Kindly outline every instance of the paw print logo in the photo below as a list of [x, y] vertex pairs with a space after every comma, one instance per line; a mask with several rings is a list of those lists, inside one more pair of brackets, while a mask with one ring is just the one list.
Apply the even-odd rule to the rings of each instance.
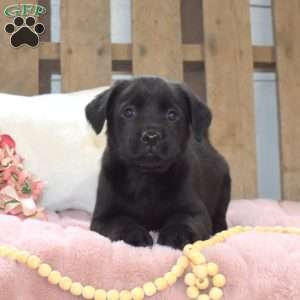
[[16, 48], [22, 45], [27, 45], [33, 47], [38, 46], [39, 42], [39, 36], [44, 33], [45, 29], [44, 25], [41, 23], [36, 23], [36, 19], [34, 17], [30, 16], [25, 19], [19, 16], [15, 17], [13, 23], [8, 23], [5, 27], [5, 31], [9, 34], [11, 34], [11, 45]]

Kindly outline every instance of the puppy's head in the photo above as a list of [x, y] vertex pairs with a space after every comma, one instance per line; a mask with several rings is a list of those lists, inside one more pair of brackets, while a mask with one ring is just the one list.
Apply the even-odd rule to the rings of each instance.
[[86, 117], [96, 132], [100, 134], [106, 118], [107, 122], [108, 143], [111, 151], [117, 154], [118, 158], [129, 165], [133, 165], [146, 172], [160, 172], [166, 169], [184, 153], [191, 131], [197, 141], [202, 139], [211, 121], [211, 114], [208, 108], [186, 87], [180, 84], [169, 82], [157, 77], [142, 77], [131, 80], [119, 81], [111, 88], [96, 97], [86, 108]]

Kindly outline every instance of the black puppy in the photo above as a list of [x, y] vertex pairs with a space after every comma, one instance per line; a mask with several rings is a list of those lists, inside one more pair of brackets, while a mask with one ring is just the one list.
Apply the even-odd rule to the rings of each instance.
[[206, 137], [206, 133], [211, 121], [211, 112], [188, 88], [178, 83], [172, 83], [156, 77], [141, 77], [136, 79], [117, 82], [113, 87], [96, 97], [86, 108], [86, 116], [97, 134], [102, 130], [106, 118], [107, 122], [107, 146], [103, 157], [102, 168], [99, 179], [97, 200], [91, 225], [91, 229], [113, 240], [122, 240], [136, 246], [152, 245], [153, 241], [149, 231], [159, 231], [158, 243], [180, 249], [186, 244], [201, 239], [206, 239], [213, 233], [226, 229], [225, 215], [230, 197], [230, 179], [229, 170], [226, 162], [209, 143]]

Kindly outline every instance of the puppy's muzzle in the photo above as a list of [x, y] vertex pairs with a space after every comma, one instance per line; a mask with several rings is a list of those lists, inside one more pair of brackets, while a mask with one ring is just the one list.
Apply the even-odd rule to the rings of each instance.
[[158, 131], [151, 129], [144, 131], [141, 136], [141, 140], [145, 145], [150, 146], [154, 146], [158, 144], [162, 137], [161, 133], [158, 132]]

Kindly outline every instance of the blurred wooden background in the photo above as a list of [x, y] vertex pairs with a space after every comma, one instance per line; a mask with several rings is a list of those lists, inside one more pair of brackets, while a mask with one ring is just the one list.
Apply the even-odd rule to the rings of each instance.
[[[233, 198], [253, 198], [257, 196], [257, 160], [255, 130], [254, 97], [252, 77], [254, 68], [262, 67], [276, 71], [279, 108], [279, 132], [282, 198], [300, 201], [300, 138], [299, 134], [300, 122], [300, 36], [298, 32], [300, 25], [300, 0], [273, 0], [272, 11], [273, 15], [275, 46], [253, 46], [251, 40], [249, 0], [148, 0], [132, 0], [132, 43], [128, 44], [111, 43], [110, 10], [110, 0], [60, 0], [61, 21], [60, 42], [51, 42], [49, 33], [43, 36], [43, 41], [37, 49], [26, 48], [12, 49], [7, 35], [0, 34], [0, 92], [14, 93], [28, 95], [50, 92], [50, 78], [52, 73], [62, 74], [62, 92], [75, 91], [110, 84], [114, 72], [125, 71], [135, 75], [152, 74], [175, 80], [186, 81], [201, 97], [207, 101], [214, 114], [214, 121], [210, 131], [210, 139], [229, 161], [233, 178]], [[40, 20], [50, 29], [50, 12]], [[0, 6], [2, 10], [13, 1], [2, 0]], [[40, 0], [39, 3], [49, 8], [49, 0]], [[7, 21], [3, 16], [0, 22], [1, 29]], [[35, 1], [20, 1], [24, 3], [32, 3]]]

